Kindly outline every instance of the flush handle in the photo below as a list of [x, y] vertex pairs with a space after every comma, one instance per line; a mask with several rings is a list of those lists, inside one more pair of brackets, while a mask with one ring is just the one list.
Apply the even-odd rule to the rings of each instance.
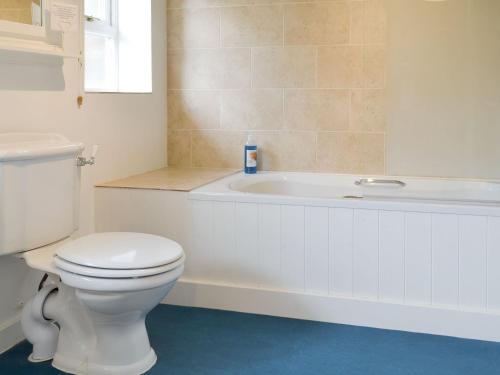
[[96, 162], [96, 156], [98, 152], [99, 146], [97, 145], [93, 145], [92, 150], [91, 156], [88, 158], [87, 158], [83, 156], [79, 156], [77, 159], [77, 166], [84, 167], [82, 166], [90, 165], [94, 165]]

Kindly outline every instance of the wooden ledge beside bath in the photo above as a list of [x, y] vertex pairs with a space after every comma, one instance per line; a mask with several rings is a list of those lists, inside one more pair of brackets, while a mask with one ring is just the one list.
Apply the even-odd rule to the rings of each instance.
[[195, 168], [185, 168], [168, 167], [160, 169], [96, 185], [96, 187], [103, 188], [118, 188], [137, 189], [154, 190], [177, 191], [188, 192], [202, 186], [238, 172], [238, 170], [232, 169], [217, 169]]

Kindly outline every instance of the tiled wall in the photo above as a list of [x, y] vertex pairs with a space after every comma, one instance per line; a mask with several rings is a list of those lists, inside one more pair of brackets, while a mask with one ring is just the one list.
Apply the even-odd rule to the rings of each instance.
[[28, 24], [32, 24], [32, 20], [31, 7], [32, 2], [40, 4], [40, 0], [0, 0], [0, 20], [5, 20], [15, 22]]
[[381, 0], [334, 0], [330, 1], [282, 0], [168, 0], [168, 156], [170, 165], [200, 167], [242, 167], [242, 146], [249, 130], [255, 135], [261, 147], [261, 168], [267, 170], [327, 171], [362, 173], [385, 173], [385, 39], [386, 17]]

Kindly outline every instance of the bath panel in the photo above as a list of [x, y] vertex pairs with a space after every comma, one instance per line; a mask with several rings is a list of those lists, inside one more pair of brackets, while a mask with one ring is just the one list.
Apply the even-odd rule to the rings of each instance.
[[[485, 311], [488, 286], [498, 290], [498, 281], [494, 275], [487, 276], [487, 236], [498, 242], [498, 235], [489, 232], [494, 229], [488, 219], [498, 222], [496, 218], [460, 215], [424, 214], [394, 211], [295, 206], [283, 206], [236, 204], [232, 205], [225, 202], [191, 201], [193, 246], [188, 264], [189, 271], [184, 278], [192, 280], [315, 294], [347, 296], [362, 299], [402, 303], [412, 305], [444, 306], [459, 309]], [[491, 262], [500, 262], [500, 251], [490, 243]], [[489, 312], [499, 308], [496, 294], [489, 304]], [[217, 214], [221, 205], [226, 205], [224, 215]], [[270, 212], [269, 216], [260, 212]]]

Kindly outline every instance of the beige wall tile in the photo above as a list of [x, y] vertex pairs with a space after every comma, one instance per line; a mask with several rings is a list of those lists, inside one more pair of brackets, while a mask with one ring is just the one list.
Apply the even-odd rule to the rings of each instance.
[[243, 164], [243, 150], [245, 135], [243, 132], [229, 131], [193, 131], [192, 138], [192, 167], [236, 168], [242, 168]]
[[191, 167], [191, 131], [185, 131], [169, 130], [167, 136], [167, 141], [168, 163], [169, 166]]
[[287, 89], [285, 93], [285, 126], [290, 129], [305, 130], [347, 130], [349, 126], [349, 90], [333, 90], [315, 89], [311, 90]]
[[283, 7], [279, 6], [246, 6], [221, 8], [221, 41], [223, 47], [237, 47], [256, 46], [279, 45], [283, 45]]
[[228, 90], [221, 93], [221, 127], [228, 129], [257, 130], [255, 129], [266, 130], [281, 129], [283, 126], [283, 89], [263, 89], [261, 90]]
[[253, 87], [260, 88], [307, 88], [314, 87], [316, 82], [315, 74], [316, 70], [316, 49], [313, 47], [265, 47], [253, 49], [252, 54], [252, 81]]
[[285, 44], [289, 45], [320, 44], [343, 44], [349, 42], [349, 10], [348, 3], [343, 0], [338, 2], [307, 3], [303, 4], [291, 4], [285, 6]]
[[360, 90], [353, 90], [351, 96], [351, 130], [356, 131], [361, 131], [386, 132], [386, 109], [385, 105], [386, 97], [385, 90], [371, 89], [362, 89]]
[[340, 173], [381, 174], [385, 173], [385, 139], [383, 134], [367, 133], [318, 133], [318, 147], [317, 151], [318, 169], [322, 171], [328, 171]]
[[350, 21], [350, 43], [355, 44], [361, 44], [364, 42], [365, 22], [364, 23], [365, 5], [366, 1], [349, 1]]
[[254, 133], [260, 149], [259, 157], [260, 169], [265, 170], [307, 171], [315, 170], [316, 165], [316, 132], [288, 131], [282, 131], [280, 132], [256, 132]]
[[231, 89], [246, 88], [250, 87], [250, 49], [237, 48], [239, 49], [179, 50], [170, 50], [167, 65], [168, 87], [171, 89]]
[[217, 129], [220, 125], [220, 96], [218, 91], [211, 91], [173, 90], [169, 90], [167, 97], [168, 119], [168, 125], [169, 129]]
[[255, 134], [260, 147], [260, 168], [266, 170], [331, 171], [347, 173], [383, 173], [385, 166], [385, 41], [386, 17], [382, 0], [168, 0], [169, 13], [168, 100], [169, 128], [169, 157], [174, 163], [193, 167], [241, 168], [244, 143], [248, 130]]
[[382, 44], [386, 42], [387, 38], [386, 34], [387, 30], [387, 17], [384, 0], [364, 0], [362, 1], [351, 1], [349, 5], [350, 9], [350, 42], [358, 44], [364, 43], [369, 44]]
[[385, 47], [382, 45], [365, 45], [364, 50], [363, 74], [364, 76], [364, 87], [371, 88], [385, 88]]
[[168, 48], [214, 48], [220, 46], [220, 29], [219, 8], [204, 8], [202, 9], [191, 9], [169, 10], [167, 13], [167, 22], [168, 26], [167, 41]]
[[387, 17], [386, 10], [384, 4], [384, 0], [365, 0], [364, 27], [364, 42], [369, 44], [370, 43], [385, 43], [387, 38], [386, 36], [387, 26]]
[[318, 87], [323, 88], [357, 88], [363, 86], [363, 46], [335, 46], [331, 47], [319, 47], [318, 52]]
[[280, 139], [281, 131], [257, 131], [252, 133], [258, 145], [258, 169], [263, 171], [278, 170], [280, 165], [282, 165], [282, 156], [280, 146]]

